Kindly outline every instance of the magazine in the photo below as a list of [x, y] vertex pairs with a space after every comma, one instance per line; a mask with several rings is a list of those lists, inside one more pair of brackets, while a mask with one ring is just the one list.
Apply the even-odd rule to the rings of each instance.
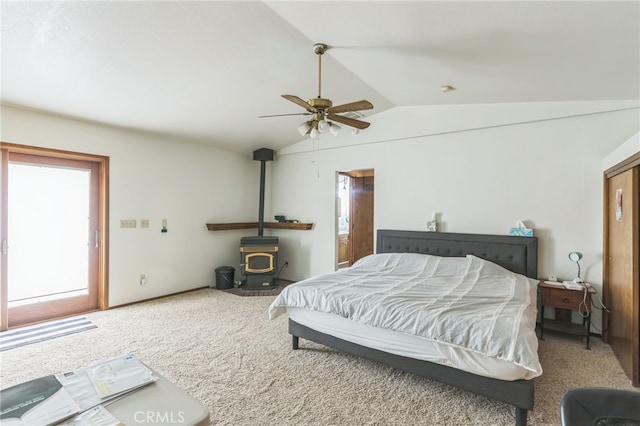
[[50, 375], [29, 381], [0, 391], [0, 422], [4, 425], [18, 426], [49, 425], [58, 423], [80, 412], [80, 407], [54, 375]]

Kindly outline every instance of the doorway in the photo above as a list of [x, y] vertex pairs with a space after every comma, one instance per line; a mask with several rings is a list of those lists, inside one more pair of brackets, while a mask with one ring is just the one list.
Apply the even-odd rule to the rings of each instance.
[[22, 325], [86, 312], [106, 307], [106, 234], [105, 230], [106, 216], [106, 158], [4, 144], [2, 148], [2, 267], [1, 286], [2, 330]]
[[373, 228], [374, 218], [374, 170], [370, 169], [337, 172], [336, 189], [336, 248], [336, 261], [337, 269], [350, 266], [361, 258], [374, 252], [374, 232]]

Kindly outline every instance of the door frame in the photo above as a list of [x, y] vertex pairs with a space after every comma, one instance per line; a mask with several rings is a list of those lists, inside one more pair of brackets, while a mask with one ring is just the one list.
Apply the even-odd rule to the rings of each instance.
[[[108, 308], [108, 195], [109, 157], [105, 156], [54, 149], [0, 142], [1, 162], [2, 160], [1, 173], [2, 196], [0, 214], [0, 241], [4, 244], [8, 230], [8, 209], [7, 188], [9, 153], [27, 154], [53, 158], [85, 161], [97, 164], [99, 178], [98, 189], [98, 251], [98, 266], [97, 270], [98, 292], [98, 310], [104, 310]], [[7, 264], [6, 247], [2, 247], [0, 254], [0, 279], [3, 284], [0, 288], [0, 331], [8, 330], [8, 324]]]

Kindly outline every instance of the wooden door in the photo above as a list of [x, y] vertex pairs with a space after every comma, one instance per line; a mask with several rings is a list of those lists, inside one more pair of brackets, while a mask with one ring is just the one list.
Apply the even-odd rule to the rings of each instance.
[[351, 265], [358, 260], [363, 257], [374, 253], [373, 209], [374, 203], [374, 176], [369, 176], [351, 177], [350, 218], [349, 247], [349, 264]]
[[612, 348], [623, 369], [635, 386], [640, 386], [640, 300], [638, 259], [639, 249], [638, 170], [637, 166], [608, 178], [605, 188], [605, 252], [604, 285], [605, 303], [611, 312], [605, 317], [604, 326], [606, 339]]

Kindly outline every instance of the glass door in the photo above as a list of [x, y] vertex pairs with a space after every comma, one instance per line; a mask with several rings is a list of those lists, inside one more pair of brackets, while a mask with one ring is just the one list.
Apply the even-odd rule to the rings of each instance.
[[98, 216], [99, 194], [99, 164], [92, 162], [9, 152], [6, 175], [6, 234], [3, 249], [6, 259], [6, 303], [8, 327], [89, 311], [98, 308], [99, 222]]

